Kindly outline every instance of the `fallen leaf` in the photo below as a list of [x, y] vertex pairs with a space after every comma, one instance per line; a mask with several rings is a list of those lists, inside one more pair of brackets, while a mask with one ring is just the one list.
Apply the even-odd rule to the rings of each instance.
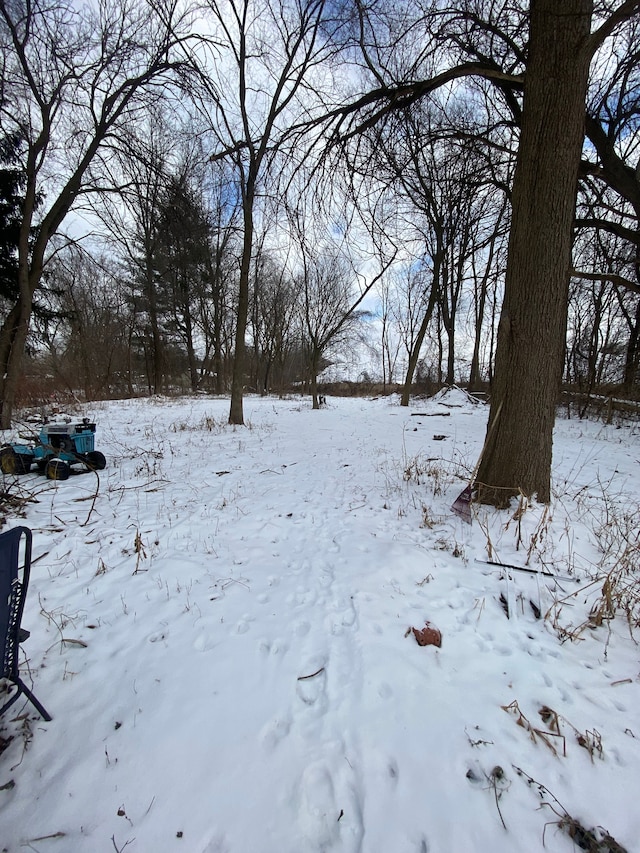
[[431, 626], [429, 622], [426, 622], [424, 629], [418, 629], [414, 627], [411, 629], [413, 632], [417, 642], [420, 646], [433, 645], [440, 648], [442, 644], [442, 638], [441, 633], [438, 629]]

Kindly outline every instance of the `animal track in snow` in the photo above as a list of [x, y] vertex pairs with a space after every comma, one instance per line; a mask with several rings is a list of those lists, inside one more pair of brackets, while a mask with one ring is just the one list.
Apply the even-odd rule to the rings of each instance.
[[207, 632], [200, 632], [196, 638], [193, 645], [195, 650], [201, 652], [206, 652], [212, 650], [217, 644], [210, 636]]
[[222, 833], [216, 833], [209, 841], [203, 849], [202, 853], [229, 853], [229, 849], [224, 836]]
[[357, 627], [357, 613], [352, 599], [336, 603], [335, 612], [328, 615], [327, 620], [329, 631], [335, 636], [342, 634], [345, 628], [353, 628]]
[[261, 731], [260, 738], [264, 747], [272, 752], [284, 738], [289, 734], [292, 723], [292, 718], [288, 715], [282, 718], [278, 718], [266, 724]]
[[318, 597], [316, 591], [312, 589], [299, 587], [295, 593], [291, 594], [286, 597], [286, 603], [295, 607], [303, 607], [315, 604]]
[[390, 699], [393, 695], [393, 690], [391, 686], [386, 682], [382, 682], [378, 687], [378, 696], [383, 699]]
[[248, 632], [250, 628], [250, 623], [256, 620], [251, 614], [244, 614], [241, 618], [237, 623], [236, 628], [236, 634], [243, 634]]
[[165, 627], [149, 635], [149, 642], [154, 643], [161, 641], [165, 641], [167, 638], [169, 633], [166, 627]]

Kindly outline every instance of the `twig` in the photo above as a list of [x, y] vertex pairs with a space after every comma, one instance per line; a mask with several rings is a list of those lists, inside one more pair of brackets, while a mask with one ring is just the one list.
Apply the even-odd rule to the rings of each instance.
[[128, 845], [135, 841], [135, 837], [131, 839], [126, 842], [125, 843], [123, 847], [119, 848], [118, 847], [115, 841], [115, 836], [111, 836], [113, 837], [111, 839], [116, 853], [122, 853]]
[[62, 637], [60, 642], [73, 645], [77, 645], [84, 648], [88, 648], [88, 644], [82, 640]]
[[97, 483], [95, 491], [91, 497], [92, 502], [86, 520], [79, 526], [83, 527], [87, 526], [91, 518], [95, 505], [98, 495], [100, 487], [100, 478], [96, 469], [92, 469], [97, 479]]
[[323, 672], [325, 668], [323, 666], [315, 672], [311, 674], [298, 677], [297, 679], [298, 681], [305, 680], [313, 678]]
[[66, 833], [62, 831], [60, 831], [47, 835], [29, 839], [29, 843], [59, 838], [66, 837]]
[[507, 568], [526, 573], [537, 575], [541, 575], [568, 582], [580, 583], [581, 582], [580, 578], [555, 575], [554, 573], [543, 570], [538, 570], [526, 567], [517, 566], [512, 564], [504, 563], [491, 560], [483, 560], [476, 558], [476, 562], [487, 565], [503, 568]]

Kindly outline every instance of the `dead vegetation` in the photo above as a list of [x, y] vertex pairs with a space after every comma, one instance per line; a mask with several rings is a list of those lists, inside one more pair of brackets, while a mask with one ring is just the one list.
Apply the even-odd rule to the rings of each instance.
[[[622, 617], [626, 622], [631, 636], [640, 625], [640, 506], [628, 507], [618, 507], [613, 499], [605, 493], [603, 497], [601, 516], [592, 526], [592, 533], [601, 556], [600, 560], [594, 568], [592, 581], [582, 590], [557, 598], [548, 610], [545, 617], [552, 625], [562, 640], [579, 640], [586, 629], [596, 629], [608, 625], [617, 617]], [[573, 605], [579, 595], [586, 603], [588, 594], [594, 596], [587, 615], [574, 623], [564, 623], [562, 616], [564, 609]]]
[[543, 834], [543, 842], [548, 827], [553, 826], [568, 835], [577, 847], [590, 853], [627, 853], [626, 849], [617, 842], [604, 828], [599, 826], [590, 828], [585, 827], [581, 821], [572, 816], [546, 786], [537, 781], [517, 765], [512, 766], [518, 776], [524, 780], [529, 787], [535, 790], [541, 801], [541, 805], [550, 809], [557, 819], [546, 824]]
[[517, 701], [517, 699], [501, 708], [515, 718], [516, 724], [525, 730], [533, 743], [541, 742], [556, 756], [567, 757], [567, 735], [576, 743], [588, 752], [592, 762], [597, 758], [604, 761], [604, 753], [601, 736], [596, 729], [581, 731], [562, 715], [548, 706], [543, 705], [538, 709], [538, 713], [545, 728], [532, 724], [522, 711]]
[[0, 474], [0, 529], [3, 527], [8, 517], [25, 517], [25, 511], [28, 504], [37, 500], [35, 492], [25, 487], [17, 475]]

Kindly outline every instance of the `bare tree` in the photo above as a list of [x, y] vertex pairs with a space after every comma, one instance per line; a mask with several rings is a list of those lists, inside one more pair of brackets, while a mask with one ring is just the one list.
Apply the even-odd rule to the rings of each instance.
[[105, 0], [98, 5], [79, 6], [66, 0], [58, 0], [52, 5], [39, 0], [24, 4], [0, 0], [0, 42], [2, 50], [0, 115], [4, 129], [18, 132], [23, 145], [21, 167], [26, 178], [18, 250], [19, 297], [0, 330], [1, 413], [0, 426], [9, 426], [32, 312], [33, 296], [39, 286], [50, 241], [84, 188], [87, 171], [116, 128], [124, 123], [136, 121], [143, 102], [161, 96], [166, 86], [186, 71], [185, 56], [189, 43], [190, 18], [177, 0], [145, 2], [138, 0]]
[[303, 346], [305, 350], [310, 381], [313, 409], [319, 409], [319, 400], [317, 378], [328, 352], [342, 346], [353, 337], [364, 316], [359, 308], [365, 296], [374, 285], [374, 280], [358, 291], [354, 286], [354, 268], [345, 256], [335, 251], [326, 251], [315, 254], [309, 253], [304, 255], [299, 287], [302, 293], [301, 314], [303, 333]]
[[296, 285], [286, 264], [264, 250], [256, 256], [255, 270], [253, 278], [251, 327], [254, 345], [256, 377], [256, 386], [262, 394], [268, 394], [274, 383], [282, 395], [284, 388], [284, 372], [287, 359], [299, 342], [296, 332], [295, 323], [299, 300]]
[[588, 74], [592, 59], [611, 34], [640, 11], [639, 0], [601, 3], [596, 20], [592, 0], [566, 0], [561, 6], [553, 0], [536, 0], [518, 16], [517, 4], [463, 0], [450, 6], [434, 7], [430, 31], [444, 50], [458, 52], [460, 62], [451, 65], [452, 54], [423, 51], [419, 59], [428, 76], [419, 78], [415, 65], [401, 83], [389, 75], [368, 43], [363, 45], [365, 64], [373, 72], [374, 84], [362, 97], [335, 111], [334, 131], [342, 140], [354, 138], [383, 119], [392, 110], [405, 109], [443, 86], [464, 78], [491, 81], [504, 112], [521, 126], [512, 197], [512, 214], [503, 306], [498, 331], [495, 372], [486, 446], [477, 481], [477, 498], [484, 502], [504, 505], [519, 491], [545, 502], [550, 500], [551, 449], [556, 402], [562, 370], [577, 181], [584, 136]]
[[71, 244], [58, 252], [47, 268], [49, 301], [48, 311], [33, 312], [34, 329], [48, 356], [48, 367], [58, 385], [65, 387], [72, 393], [82, 391], [86, 400], [101, 399], [118, 393], [125, 394], [130, 390], [129, 371], [131, 362], [130, 343], [131, 313], [121, 281], [122, 270], [110, 259], [103, 257], [93, 257], [76, 244]]
[[256, 207], [270, 169], [294, 137], [298, 138], [300, 129], [295, 120], [303, 119], [306, 127], [320, 109], [323, 116], [326, 111], [321, 91], [328, 63], [336, 51], [336, 41], [341, 25], [331, 5], [324, 0], [313, 0], [303, 3], [280, 0], [207, 0], [216, 35], [225, 46], [224, 58], [216, 64], [216, 78], [212, 80], [213, 114], [212, 133], [216, 140], [213, 158], [227, 158], [235, 167], [243, 215], [243, 245], [240, 268], [233, 371], [229, 420], [232, 424], [243, 424], [243, 389], [245, 378], [245, 336], [247, 328]]

